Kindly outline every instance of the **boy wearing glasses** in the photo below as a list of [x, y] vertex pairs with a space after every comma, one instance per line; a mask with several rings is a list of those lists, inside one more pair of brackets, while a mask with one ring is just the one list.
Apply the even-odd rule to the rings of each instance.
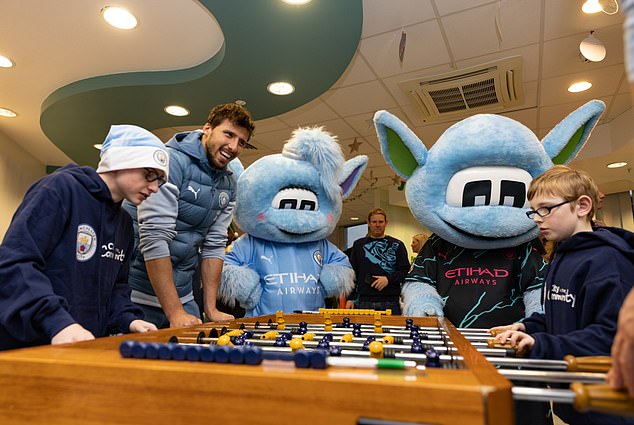
[[113, 125], [102, 146], [98, 169], [70, 164], [41, 179], [29, 188], [8, 229], [0, 249], [0, 350], [52, 343], [56, 344], [93, 339], [113, 333], [130, 332], [144, 332], [157, 329], [154, 325], [143, 320], [143, 312], [130, 302], [130, 290], [127, 283], [130, 256], [133, 248], [132, 225], [130, 217], [120, 206], [124, 198], [137, 206], [158, 190], [160, 182], [165, 180], [169, 169], [167, 152], [162, 142], [147, 130], [131, 125]]
[[[532, 358], [543, 359], [563, 359], [565, 355], [584, 356], [608, 355], [616, 332], [618, 312], [628, 291], [632, 288], [632, 277], [634, 273], [634, 234], [623, 229], [607, 227], [592, 227], [591, 222], [598, 198], [598, 189], [591, 177], [586, 173], [558, 165], [542, 174], [532, 181], [527, 196], [532, 208], [526, 215], [535, 221], [544, 237], [557, 243], [546, 277], [543, 292], [544, 314], [535, 313], [521, 323], [495, 328], [506, 331], [495, 337], [500, 343], [510, 342], [520, 355], [525, 354]], [[566, 423], [634, 423], [610, 415], [578, 413], [571, 406], [555, 404], [555, 411]]]
[[193, 279], [199, 266], [203, 289], [205, 314], [211, 321], [231, 320], [233, 316], [220, 312], [216, 307], [216, 295], [223, 264], [228, 228], [231, 222], [236, 193], [236, 177], [226, 166], [246, 148], [255, 126], [248, 112], [237, 104], [225, 104], [214, 107], [202, 129], [178, 134], [171, 138], [166, 145], [171, 159], [169, 180], [158, 193], [138, 208], [131, 203], [124, 203], [124, 207], [133, 218], [135, 237], [135, 248], [131, 264], [129, 280], [132, 301], [144, 310], [146, 319], [161, 328], [192, 326], [200, 323], [200, 309], [193, 296]]

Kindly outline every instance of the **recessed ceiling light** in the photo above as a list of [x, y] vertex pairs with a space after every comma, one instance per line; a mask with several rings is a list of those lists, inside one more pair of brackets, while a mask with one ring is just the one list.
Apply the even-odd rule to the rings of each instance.
[[166, 107], [165, 106], [164, 111], [167, 113], [174, 116], [186, 116], [190, 114], [189, 110], [183, 107], [175, 105], [170, 105]]
[[586, 0], [582, 6], [582, 11], [587, 14], [591, 14], [596, 13], [602, 11], [602, 7], [599, 3], [599, 0]]
[[353, 221], [358, 221], [359, 219], [359, 217], [350, 217], [350, 220]]
[[606, 49], [604, 44], [598, 38], [594, 36], [594, 31], [591, 31], [589, 36], [582, 40], [579, 46], [580, 52], [585, 59], [592, 62], [599, 62], [603, 60], [606, 56]]
[[6, 68], [10, 68], [14, 66], [14, 63], [7, 57], [0, 55], [0, 67]]
[[17, 115], [15, 112], [9, 109], [0, 107], [0, 117], [6, 117], [10, 118], [18, 116]]
[[578, 82], [571, 85], [568, 89], [569, 92], [574, 93], [581, 92], [587, 90], [592, 87], [592, 83], [585, 81], [581, 81], [583, 82]]
[[312, 0], [282, 0], [286, 3], [289, 4], [298, 5], [302, 5], [307, 3], [311, 1]]
[[274, 82], [267, 85], [267, 90], [271, 93], [277, 95], [287, 95], [293, 93], [295, 89], [293, 85], [287, 82]]
[[101, 150], [102, 146], [102, 144], [94, 144], [93, 147], [99, 150]]
[[103, 18], [112, 26], [116, 28], [121, 29], [127, 30], [135, 28], [137, 25], [137, 20], [135, 16], [127, 10], [123, 8], [115, 6], [105, 6], [101, 11]]
[[607, 165], [607, 168], [620, 168], [625, 166], [629, 163], [625, 162], [615, 162]]

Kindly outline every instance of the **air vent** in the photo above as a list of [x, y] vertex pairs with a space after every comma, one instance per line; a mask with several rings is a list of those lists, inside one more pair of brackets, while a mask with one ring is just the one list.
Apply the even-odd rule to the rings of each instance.
[[463, 117], [482, 112], [499, 112], [520, 104], [523, 100], [522, 69], [522, 57], [517, 56], [479, 66], [429, 78], [409, 80], [399, 83], [400, 88], [405, 91], [419, 108], [424, 121], [431, 121], [443, 118], [451, 119]]

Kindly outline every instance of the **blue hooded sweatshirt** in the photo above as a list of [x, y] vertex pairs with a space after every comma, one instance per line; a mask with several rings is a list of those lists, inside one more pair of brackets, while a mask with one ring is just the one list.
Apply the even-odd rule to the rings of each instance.
[[[547, 272], [543, 292], [544, 314], [534, 314], [524, 321], [527, 331], [536, 341], [530, 353], [530, 358], [559, 360], [570, 354], [576, 356], [609, 356], [617, 325], [618, 314], [624, 299], [632, 287], [634, 272], [634, 233], [618, 228], [598, 227], [592, 232], [580, 232], [559, 244]], [[568, 405], [555, 404], [555, 412], [566, 422], [572, 424], [634, 424], [634, 418], [628, 419], [593, 413], [581, 414]]]
[[133, 246], [133, 232], [130, 216], [121, 208], [121, 204], [113, 202], [109, 188], [93, 169], [70, 164], [41, 179], [30, 187], [15, 214], [0, 248], [0, 350], [50, 343], [51, 338], [68, 325], [78, 323], [98, 337], [111, 333], [128, 332], [131, 321], [144, 317], [142, 312], [131, 303], [127, 280], [130, 254]]

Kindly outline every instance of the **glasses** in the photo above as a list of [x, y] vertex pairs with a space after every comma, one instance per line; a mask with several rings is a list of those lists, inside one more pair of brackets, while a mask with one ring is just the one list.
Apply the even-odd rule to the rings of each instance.
[[151, 168], [145, 168], [145, 177], [146, 181], [150, 183], [156, 181], [158, 181], [158, 186], [159, 188], [166, 183], [166, 179], [155, 170]]
[[549, 206], [545, 206], [541, 207], [536, 210], [532, 210], [532, 209], [526, 212], [526, 214], [529, 219], [533, 219], [534, 215], [536, 214], [542, 218], [548, 216], [554, 208], [556, 208], [572, 201], [564, 201], [560, 203], [555, 205]]

